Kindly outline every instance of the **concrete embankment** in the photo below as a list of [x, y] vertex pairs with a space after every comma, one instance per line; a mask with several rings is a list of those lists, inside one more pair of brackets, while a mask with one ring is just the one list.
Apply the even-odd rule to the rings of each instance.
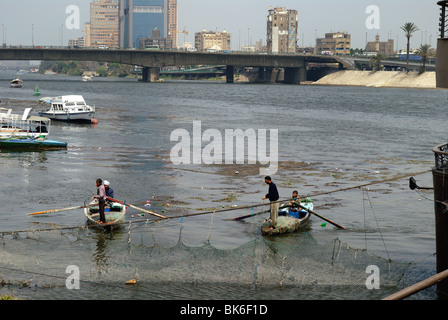
[[382, 87], [395, 87], [418, 88], [436, 88], [436, 76], [435, 72], [426, 72], [422, 74], [415, 72], [411, 72], [407, 73], [399, 71], [379, 71], [375, 72], [369, 71], [340, 71], [333, 73], [326, 76], [313, 83], [317, 85], [334, 85], [357, 86]]

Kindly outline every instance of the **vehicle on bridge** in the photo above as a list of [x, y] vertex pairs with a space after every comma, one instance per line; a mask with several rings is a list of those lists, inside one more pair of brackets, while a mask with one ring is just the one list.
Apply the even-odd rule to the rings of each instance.
[[[409, 60], [412, 61], [422, 61], [422, 57], [419, 55], [411, 53], [409, 53]], [[399, 60], [407, 61], [407, 54], [405, 53], [400, 53], [398, 54]]]

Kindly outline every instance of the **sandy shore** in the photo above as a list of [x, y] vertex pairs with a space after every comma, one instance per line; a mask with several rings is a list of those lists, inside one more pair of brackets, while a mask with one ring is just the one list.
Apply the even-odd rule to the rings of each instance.
[[359, 86], [382, 87], [395, 87], [418, 88], [436, 88], [436, 72], [426, 72], [422, 74], [418, 74], [417, 72], [411, 72], [407, 73], [399, 71], [380, 71], [376, 72], [368, 71], [339, 71], [326, 76], [315, 82], [312, 84], [321, 85], [336, 85]]

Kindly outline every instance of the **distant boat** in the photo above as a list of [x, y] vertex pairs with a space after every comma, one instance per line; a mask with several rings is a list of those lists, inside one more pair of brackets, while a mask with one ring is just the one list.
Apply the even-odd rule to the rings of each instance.
[[66, 121], [90, 122], [94, 122], [95, 108], [91, 106], [87, 105], [82, 95], [67, 95], [53, 98], [50, 103], [50, 107], [46, 108], [38, 112], [40, 116], [47, 117], [53, 120]]
[[46, 103], [50, 104], [52, 99], [54, 99], [54, 97], [43, 97], [39, 99], [39, 102], [42, 103]]
[[82, 78], [82, 81], [85, 82], [91, 82], [93, 77], [91, 76], [84, 75]]
[[23, 86], [23, 81], [18, 78], [14, 79], [9, 82], [9, 87], [14, 88], [22, 88]]

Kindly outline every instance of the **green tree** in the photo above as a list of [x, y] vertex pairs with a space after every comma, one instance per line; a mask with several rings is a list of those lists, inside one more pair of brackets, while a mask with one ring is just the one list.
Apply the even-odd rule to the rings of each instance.
[[105, 66], [101, 66], [96, 69], [96, 73], [97, 73], [99, 77], [107, 77], [108, 75], [108, 71], [106, 67]]
[[401, 28], [405, 33], [405, 35], [407, 39], [407, 72], [409, 72], [409, 60], [410, 42], [410, 38], [412, 37], [413, 33], [419, 30], [417, 26], [413, 23], [411, 22], [406, 22]]
[[426, 63], [428, 59], [431, 55], [430, 48], [431, 46], [428, 44], [424, 44], [426, 45], [421, 45], [419, 49], [417, 50], [417, 54], [422, 57], [422, 63], [423, 63], [420, 73], [424, 73], [426, 70]]
[[370, 62], [372, 66], [372, 70], [373, 69], [376, 71], [380, 71], [381, 69], [381, 61], [385, 59], [386, 58], [382, 55], [378, 53], [378, 54], [372, 57], [371, 56]]

